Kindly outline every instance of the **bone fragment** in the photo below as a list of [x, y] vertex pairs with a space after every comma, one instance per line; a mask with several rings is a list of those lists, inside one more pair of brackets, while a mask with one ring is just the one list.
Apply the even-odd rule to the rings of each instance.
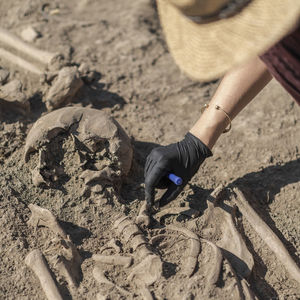
[[221, 270], [221, 266], [223, 258], [222, 253], [219, 247], [218, 247], [213, 243], [205, 239], [201, 239], [201, 241], [207, 243], [212, 249], [212, 251], [214, 259], [211, 260], [213, 264], [210, 267], [211, 270], [207, 276], [206, 283], [207, 289], [208, 289], [216, 284], [219, 278]]
[[237, 197], [236, 198], [237, 204], [239, 209], [242, 214], [247, 220], [251, 225], [255, 231], [259, 234], [262, 239], [274, 253], [281, 262], [285, 267], [292, 277], [300, 284], [300, 270], [299, 268], [292, 258], [282, 242], [266, 223], [262, 220], [245, 198], [244, 194], [236, 186], [233, 190]]
[[63, 105], [67, 104], [72, 101], [72, 99], [78, 91], [83, 85], [83, 82], [80, 77], [76, 66], [72, 67], [65, 67], [60, 70], [57, 77], [45, 97], [46, 106], [49, 111], [60, 107]]
[[41, 70], [33, 64], [27, 61], [22, 58], [11, 53], [2, 48], [0, 48], [0, 56], [11, 63], [12, 63], [20, 67], [25, 70], [35, 74], [39, 75], [43, 74], [42, 70]]
[[39, 226], [43, 226], [47, 227], [62, 238], [61, 243], [63, 247], [63, 255], [58, 257], [56, 262], [57, 268], [61, 274], [65, 277], [68, 283], [72, 289], [75, 289], [78, 285], [80, 277], [80, 272], [81, 258], [79, 253], [77, 249], [71, 241], [69, 237], [61, 227], [56, 218], [49, 210], [45, 209], [33, 204], [29, 204], [29, 207], [32, 213], [32, 214], [28, 222], [28, 224], [34, 227]]
[[141, 295], [143, 300], [152, 300], [154, 299], [150, 291], [147, 287], [141, 287], [140, 286], [139, 291]]
[[130, 219], [124, 219], [126, 220], [122, 221], [116, 229], [116, 230], [119, 235], [122, 234], [123, 231], [126, 227], [131, 225], [134, 224], [132, 220]]
[[99, 181], [105, 183], [111, 183], [113, 182], [112, 177], [112, 172], [111, 168], [107, 167], [102, 170], [98, 171], [88, 170], [83, 171], [81, 175], [80, 176], [81, 179], [83, 179], [85, 184], [89, 184], [93, 182], [94, 181]]
[[53, 53], [52, 53], [42, 50], [36, 48], [26, 43], [16, 36], [7, 31], [7, 30], [0, 28], [0, 41], [8, 46], [13, 48], [44, 64], [50, 64], [53, 59], [58, 55]]
[[141, 235], [142, 233], [139, 228], [138, 228], [136, 224], [133, 223], [133, 224], [126, 226], [122, 232], [123, 236], [125, 241], [127, 242], [133, 237], [137, 235]]
[[43, 185], [47, 185], [47, 183], [44, 179], [40, 172], [40, 169], [37, 167], [33, 169], [31, 173], [32, 173], [32, 181], [33, 185], [38, 187]]
[[52, 277], [49, 269], [45, 259], [41, 252], [41, 251], [36, 249], [32, 251], [26, 256], [25, 260], [25, 264], [30, 268], [31, 268], [38, 278], [41, 284], [43, 290], [46, 296], [49, 300], [61, 300], [63, 299], [57, 287], [55, 282]]
[[104, 295], [100, 293], [97, 293], [96, 298], [96, 300], [108, 300], [109, 299], [108, 295]]
[[124, 217], [119, 217], [115, 222], [113, 226], [114, 229], [117, 229], [122, 222], [126, 220], [130, 220], [131, 219], [127, 216], [122, 216]]
[[157, 255], [148, 255], [146, 258], [141, 261], [138, 265], [134, 266], [131, 272], [128, 277], [129, 282], [130, 281], [134, 279], [143, 282], [146, 286], [150, 286], [160, 278], [162, 273], [162, 263], [160, 259]]
[[150, 218], [149, 214], [150, 214], [149, 210], [150, 210], [146, 201], [144, 201], [139, 212], [138, 216], [137, 216], [135, 221], [137, 225], [143, 226], [147, 228], [150, 224]]
[[200, 241], [197, 235], [191, 231], [185, 228], [178, 227], [173, 225], [168, 225], [167, 228], [168, 229], [175, 231], [181, 232], [187, 236], [188, 238], [189, 236], [190, 244], [190, 249], [187, 260], [186, 264], [184, 266], [183, 273], [188, 276], [191, 277], [193, 274], [195, 270], [197, 264], [198, 258], [200, 251]]
[[80, 271], [81, 261], [82, 263], [81, 257], [77, 249], [74, 244], [70, 241], [69, 237], [66, 238], [68, 239], [61, 240], [61, 244], [63, 248], [62, 255], [59, 256], [56, 262], [56, 265], [58, 270], [66, 279], [70, 287], [74, 290], [78, 287], [80, 279]]
[[136, 235], [132, 238], [130, 242], [131, 242], [132, 249], [135, 251], [138, 250], [136, 249], [142, 245], [146, 245], [147, 243], [146, 239], [145, 238], [142, 234], [137, 234], [139, 235]]
[[107, 256], [109, 255], [94, 254], [92, 257], [93, 260], [101, 263], [115, 265], [121, 265], [127, 268], [130, 267], [133, 262], [133, 258], [128, 256], [111, 255]]
[[121, 250], [120, 246], [119, 246], [114, 238], [112, 238], [107, 244], [100, 249], [101, 254], [102, 253], [106, 250], [109, 249], [113, 249], [117, 252], [115, 253], [120, 253], [121, 251]]
[[28, 222], [28, 224], [34, 227], [39, 226], [43, 226], [47, 227], [53, 231], [55, 233], [56, 233], [65, 239], [68, 239], [67, 235], [63, 229], [62, 229], [55, 216], [48, 210], [40, 207], [34, 204], [29, 204], [28, 206], [32, 213], [32, 214]]
[[119, 292], [127, 297], [131, 296], [131, 293], [126, 290], [123, 288], [119, 286], [108, 280], [103, 272], [103, 270], [98, 266], [96, 266], [93, 270], [93, 276], [96, 281], [100, 284], [106, 284], [117, 289]]
[[[242, 237], [234, 224], [233, 219], [232, 213], [228, 213], [223, 210], [222, 214], [224, 222], [222, 225], [222, 230], [223, 234], [221, 240], [217, 242], [217, 246], [222, 248], [226, 250], [224, 256], [228, 259], [235, 270], [241, 277], [245, 278], [249, 277], [252, 271], [254, 265], [254, 261], [252, 256], [247, 247]], [[215, 209], [220, 209], [219, 207]]]
[[189, 216], [195, 218], [193, 217], [197, 217], [199, 215], [199, 211], [191, 208], [181, 207], [171, 207], [158, 212], [155, 216], [160, 220], [163, 216], [170, 215], [176, 215], [180, 214]]

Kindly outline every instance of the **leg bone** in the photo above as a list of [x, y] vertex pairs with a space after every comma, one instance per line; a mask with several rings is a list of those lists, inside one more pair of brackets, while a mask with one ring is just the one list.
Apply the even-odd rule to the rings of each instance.
[[234, 188], [233, 191], [237, 195], [236, 199], [238, 207], [242, 214], [246, 218], [253, 228], [260, 236], [281, 262], [285, 267], [292, 277], [300, 284], [300, 270], [297, 265], [292, 258], [282, 242], [266, 223], [261, 219], [245, 198], [244, 194], [237, 188]]
[[52, 277], [49, 269], [45, 259], [41, 252], [37, 249], [32, 251], [26, 256], [25, 260], [25, 264], [30, 268], [31, 268], [36, 275], [39, 279], [43, 290], [46, 296], [49, 300], [61, 300], [63, 299], [59, 292], [59, 291]]

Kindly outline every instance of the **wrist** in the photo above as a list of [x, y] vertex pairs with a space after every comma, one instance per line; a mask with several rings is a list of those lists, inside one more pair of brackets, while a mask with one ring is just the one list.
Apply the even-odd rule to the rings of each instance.
[[219, 137], [224, 131], [229, 122], [227, 116], [221, 111], [214, 108], [216, 107], [209, 106], [203, 113], [200, 118], [196, 123], [190, 130], [190, 134], [191, 133], [199, 139], [210, 149], [212, 149]]

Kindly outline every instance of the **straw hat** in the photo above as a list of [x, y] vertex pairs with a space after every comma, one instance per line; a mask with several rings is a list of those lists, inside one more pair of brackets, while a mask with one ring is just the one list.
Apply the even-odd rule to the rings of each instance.
[[216, 79], [233, 67], [245, 62], [254, 56], [262, 54], [293, 29], [297, 25], [300, 15], [300, 0], [177, 0], [157, 0], [157, 4], [161, 22], [170, 51], [179, 67], [192, 78], [204, 81]]

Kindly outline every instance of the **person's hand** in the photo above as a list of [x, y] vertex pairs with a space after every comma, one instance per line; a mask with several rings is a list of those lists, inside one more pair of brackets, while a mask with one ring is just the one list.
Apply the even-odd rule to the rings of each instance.
[[[155, 188], [168, 189], [166, 191], [160, 200], [160, 206], [164, 205], [175, 199], [198, 170], [204, 159], [212, 155], [210, 149], [191, 133], [187, 133], [182, 141], [165, 146], [161, 146], [153, 149], [147, 158], [144, 171], [145, 181], [145, 195], [147, 203], [150, 205], [154, 205]], [[167, 177], [170, 172], [182, 178], [182, 185], [178, 186], [171, 182]]]

